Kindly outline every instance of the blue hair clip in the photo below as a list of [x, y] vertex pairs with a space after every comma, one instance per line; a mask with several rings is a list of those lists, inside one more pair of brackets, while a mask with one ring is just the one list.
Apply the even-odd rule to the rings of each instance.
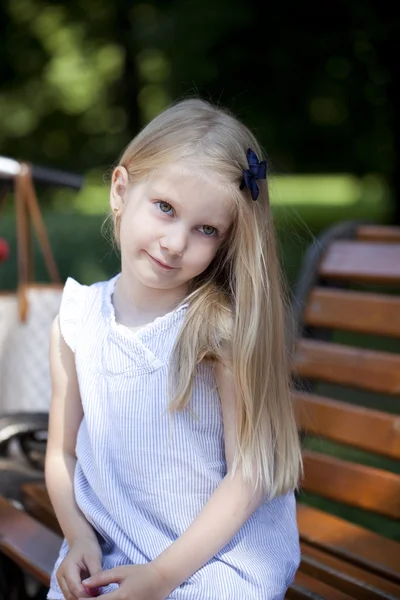
[[259, 193], [259, 188], [257, 184], [256, 180], [261, 179], [266, 179], [266, 161], [264, 160], [260, 162], [257, 156], [253, 150], [249, 148], [247, 151], [247, 157], [249, 168], [243, 171], [243, 179], [240, 185], [241, 191], [245, 186], [250, 190], [253, 201], [257, 200]]

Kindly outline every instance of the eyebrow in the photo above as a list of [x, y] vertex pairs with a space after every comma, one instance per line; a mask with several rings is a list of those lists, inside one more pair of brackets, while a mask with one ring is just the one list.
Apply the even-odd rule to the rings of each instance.
[[[151, 192], [153, 196], [154, 196], [159, 200], [167, 203], [174, 207], [182, 208], [182, 204], [180, 203], [178, 199], [170, 198], [167, 192], [163, 192], [158, 188], [156, 184], [152, 184], [151, 188]], [[230, 225], [226, 225], [221, 222], [217, 222], [213, 218], [214, 224], [206, 221], [200, 224], [203, 225], [208, 225], [216, 228], [220, 233], [224, 235], [229, 231]]]
[[153, 198], [163, 202], [165, 202], [169, 204], [174, 207], [176, 207], [180, 209], [182, 206], [178, 199], [176, 198], [170, 197], [170, 196], [167, 191], [160, 191], [162, 190], [155, 187], [150, 188], [150, 194]]
[[[161, 188], [158, 187], [156, 182], [150, 180], [150, 189], [152, 193], [158, 196], [165, 198], [166, 202], [168, 200], [168, 196], [169, 192], [166, 193], [161, 191]], [[169, 188], [171, 189], [167, 181], [163, 182], [163, 186], [161, 187]]]

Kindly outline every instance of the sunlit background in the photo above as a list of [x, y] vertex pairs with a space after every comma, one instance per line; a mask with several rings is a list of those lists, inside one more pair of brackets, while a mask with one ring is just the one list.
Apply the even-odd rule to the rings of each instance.
[[[48, 2], [41, 0], [3, 0], [0, 4], [0, 155], [85, 175], [85, 184], [80, 192], [37, 186], [57, 260], [63, 276], [72, 275], [85, 282], [112, 275], [118, 268], [118, 258], [113, 252], [102, 225], [108, 209], [108, 181], [111, 169], [126, 144], [144, 124], [175, 99], [198, 94], [230, 108], [255, 130], [269, 156], [271, 194], [287, 277], [293, 284], [304, 248], [320, 230], [341, 219], [363, 219], [386, 223], [399, 220], [399, 210], [396, 206], [396, 147], [395, 80], [398, 76], [392, 44], [395, 37], [395, 21], [376, 3], [356, 1], [324, 7], [323, 19], [309, 6], [296, 3], [269, 3], [262, 7], [259, 2], [244, 0], [163, 0], [145, 3], [120, 0], [76, 0]], [[11, 246], [11, 258], [0, 267], [0, 287], [6, 289], [15, 286], [15, 240], [12, 201], [8, 201], [1, 214], [0, 234]], [[39, 279], [46, 277], [39, 256], [36, 267]]]

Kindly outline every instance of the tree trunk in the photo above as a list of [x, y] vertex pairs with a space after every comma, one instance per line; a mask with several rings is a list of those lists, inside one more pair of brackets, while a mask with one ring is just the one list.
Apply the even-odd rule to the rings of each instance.
[[125, 52], [123, 71], [117, 92], [120, 99], [120, 103], [125, 109], [127, 116], [127, 133], [131, 139], [137, 134], [142, 125], [140, 115], [138, 103], [139, 84], [136, 63], [136, 56], [138, 51], [134, 34], [128, 15], [128, 7], [124, 6], [124, 2], [120, 1], [116, 3], [115, 24], [116, 26], [115, 37], [123, 47]]
[[400, 71], [398, 63], [400, 52], [400, 43], [398, 33], [393, 25], [384, 17], [382, 18], [381, 27], [385, 29], [386, 37], [377, 48], [379, 61], [383, 67], [386, 67], [389, 73], [390, 80], [387, 86], [387, 104], [389, 115], [389, 124], [393, 137], [393, 142], [394, 158], [390, 182], [392, 187], [394, 199], [394, 209], [393, 220], [395, 224], [400, 225], [400, 114], [399, 110], [400, 102]]

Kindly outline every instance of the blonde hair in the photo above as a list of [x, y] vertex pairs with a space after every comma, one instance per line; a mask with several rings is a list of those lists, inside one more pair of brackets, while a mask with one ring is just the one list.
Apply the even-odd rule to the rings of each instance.
[[261, 160], [261, 148], [250, 131], [228, 112], [199, 99], [190, 99], [179, 102], [156, 117], [130, 142], [119, 162], [126, 168], [131, 183], [138, 181], [168, 163], [184, 159], [219, 175], [232, 189], [232, 200], [235, 206], [235, 218], [229, 236], [206, 271], [193, 280], [184, 324], [176, 343], [171, 364], [174, 391], [170, 404], [170, 411], [181, 411], [189, 404], [197, 364], [206, 359], [225, 361], [228, 347], [237, 396], [237, 450], [233, 465], [233, 473], [240, 466], [246, 480], [265, 490], [270, 499], [296, 488], [301, 471], [301, 455], [290, 390], [289, 359], [285, 331], [285, 302], [266, 181], [257, 181], [260, 191], [257, 201], [253, 202], [248, 191], [239, 189], [244, 169], [248, 168], [246, 153], [250, 146]]

